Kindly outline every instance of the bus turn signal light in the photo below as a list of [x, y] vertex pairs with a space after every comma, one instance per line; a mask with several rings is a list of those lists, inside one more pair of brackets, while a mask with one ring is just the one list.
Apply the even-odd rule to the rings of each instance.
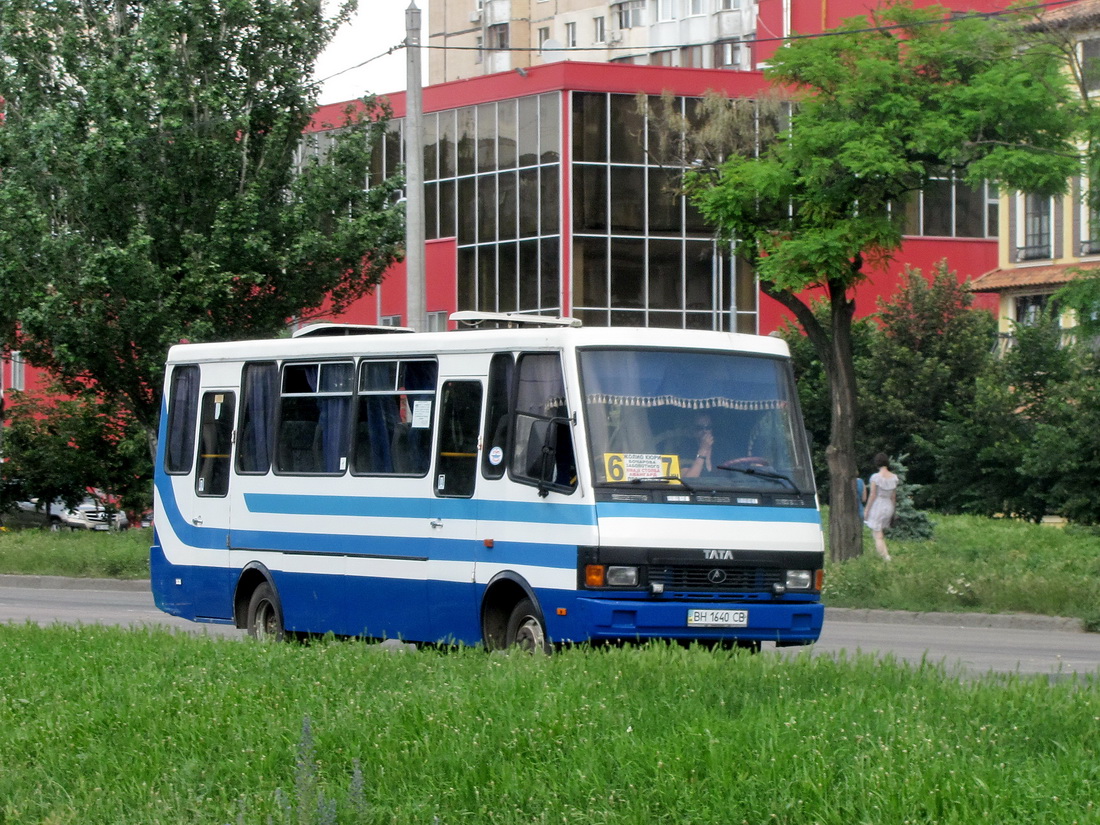
[[603, 587], [605, 584], [605, 575], [606, 569], [604, 565], [586, 565], [585, 570], [585, 584], [589, 587]]

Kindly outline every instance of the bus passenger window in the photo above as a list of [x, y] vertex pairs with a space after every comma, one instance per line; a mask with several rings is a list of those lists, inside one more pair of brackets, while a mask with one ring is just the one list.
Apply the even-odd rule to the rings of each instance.
[[514, 360], [511, 354], [494, 354], [490, 364], [488, 380], [487, 407], [483, 440], [482, 473], [486, 479], [498, 479], [503, 477], [507, 464], [509, 409]]
[[234, 417], [235, 396], [232, 392], [218, 391], [204, 393], [201, 417], [198, 472], [195, 484], [196, 493], [201, 496], [224, 496], [228, 493], [230, 458]]
[[271, 451], [278, 394], [278, 368], [275, 362], [248, 363], [243, 368], [241, 415], [236, 464], [238, 474], [266, 474], [270, 468], [272, 459]]
[[165, 470], [172, 474], [186, 474], [191, 470], [195, 453], [194, 449], [197, 419], [199, 388], [199, 367], [194, 365], [176, 366], [172, 374], [168, 407], [167, 440], [165, 451]]
[[341, 474], [346, 470], [348, 425], [351, 409], [353, 367], [351, 363], [339, 362], [304, 363], [284, 365], [276, 455], [276, 470], [283, 473], [322, 474]]
[[433, 412], [438, 368], [435, 360], [383, 361], [364, 361], [360, 368], [357, 401], [357, 413], [352, 471], [356, 474], [425, 476], [430, 466]]
[[536, 485], [543, 496], [550, 490], [569, 492], [576, 488], [576, 464], [562, 371], [557, 353], [534, 353], [520, 356], [517, 369], [515, 413], [514, 422], [515, 434], [511, 468], [511, 475], [515, 480]]
[[474, 492], [476, 479], [478, 430], [481, 413], [482, 391], [480, 381], [451, 381], [445, 383], [442, 389], [439, 425], [438, 455], [436, 465], [436, 492], [437, 496], [460, 497], [471, 497]]

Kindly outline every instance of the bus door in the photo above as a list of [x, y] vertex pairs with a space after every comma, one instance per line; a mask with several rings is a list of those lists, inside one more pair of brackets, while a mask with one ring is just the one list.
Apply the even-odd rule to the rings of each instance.
[[199, 538], [198, 544], [207, 554], [193, 576], [192, 589], [195, 604], [205, 609], [201, 615], [211, 618], [231, 618], [233, 577], [229, 568], [231, 455], [234, 432], [236, 394], [230, 389], [203, 389], [200, 401], [197, 453], [195, 465], [194, 493], [191, 499], [191, 513], [188, 517]]
[[431, 525], [429, 592], [433, 632], [461, 639], [478, 638], [480, 631], [476, 619], [476, 602], [473, 585], [477, 538], [477, 504], [475, 498], [478, 464], [478, 446], [483, 394], [482, 380], [474, 378], [446, 379], [442, 384], [439, 410], [437, 447], [432, 478], [434, 498], [431, 504]]

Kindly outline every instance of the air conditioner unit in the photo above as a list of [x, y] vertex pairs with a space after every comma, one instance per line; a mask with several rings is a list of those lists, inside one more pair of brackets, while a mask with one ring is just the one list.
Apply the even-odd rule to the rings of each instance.
[[607, 36], [607, 40], [609, 44], [614, 44], [619, 43], [623, 40], [622, 30], [614, 30], [609, 32]]
[[481, 9], [477, 9], [469, 13], [469, 23], [478, 23], [481, 21], [482, 11]]

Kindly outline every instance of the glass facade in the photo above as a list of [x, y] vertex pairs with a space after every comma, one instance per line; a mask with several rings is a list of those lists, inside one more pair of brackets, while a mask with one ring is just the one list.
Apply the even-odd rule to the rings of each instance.
[[[682, 194], [682, 169], [660, 163], [657, 128], [648, 113], [665, 109], [664, 100], [653, 97], [642, 107], [634, 94], [557, 91], [524, 97], [487, 102], [424, 115], [426, 239], [456, 238], [457, 309], [571, 315], [590, 325], [709, 329], [757, 333], [760, 295], [754, 271], [731, 254], [730, 244], [716, 242], [713, 229]], [[906, 235], [985, 238], [997, 236], [998, 197], [991, 185], [974, 190], [947, 172], [902, 204]], [[397, 173], [403, 160], [402, 119], [391, 120], [372, 168], [372, 180]], [[675, 97], [672, 104], [685, 123], [696, 123], [699, 98]], [[563, 140], [569, 140], [570, 166], [563, 170]], [[569, 110], [568, 128], [563, 128], [562, 108]]]
[[[754, 274], [747, 268], [735, 266], [727, 246], [714, 242], [714, 231], [680, 192], [682, 171], [660, 164], [649, 150], [650, 141], [657, 140], [646, 113], [632, 94], [572, 93], [572, 313], [591, 326], [624, 325], [727, 330], [757, 332], [757, 292]], [[696, 98], [675, 98], [679, 113], [690, 119]]]
[[[523, 311], [557, 315], [564, 314], [561, 303], [561, 146], [560, 93], [546, 94], [492, 102], [424, 115], [424, 136], [426, 240], [453, 237], [457, 239], [457, 309], [499, 312]], [[394, 174], [402, 158], [402, 120], [393, 120], [382, 154], [376, 159], [373, 175]]]

